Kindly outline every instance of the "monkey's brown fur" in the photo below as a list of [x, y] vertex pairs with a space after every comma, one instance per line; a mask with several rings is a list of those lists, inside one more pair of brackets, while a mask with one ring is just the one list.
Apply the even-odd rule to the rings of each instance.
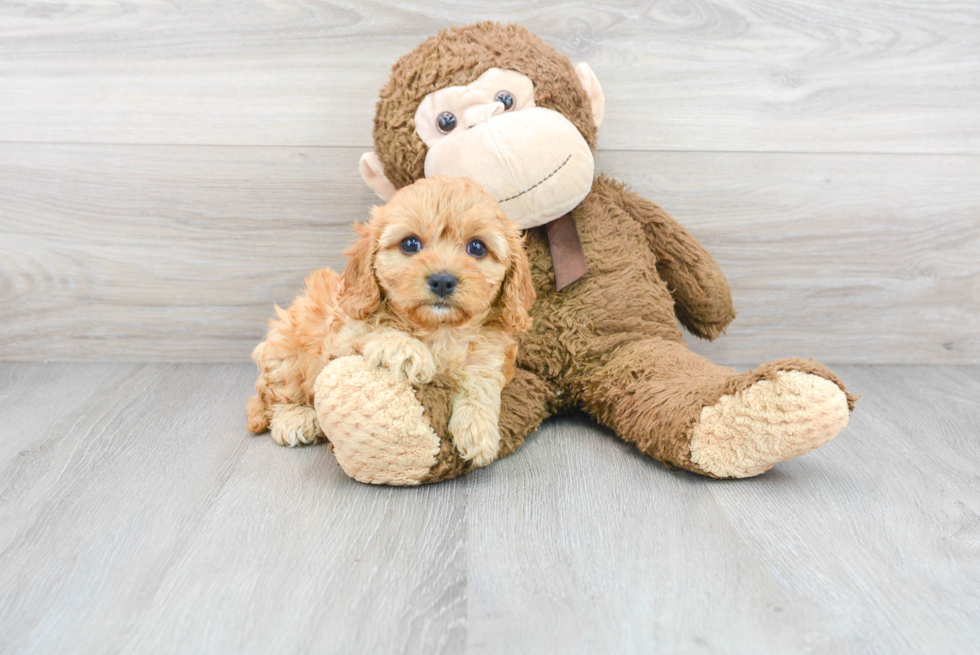
[[[574, 124], [593, 150], [596, 145], [597, 129], [593, 121], [588, 97], [577, 80], [570, 60], [519, 25], [484, 23], [446, 30], [425, 41], [395, 64], [389, 81], [381, 91], [375, 118], [374, 140], [388, 180], [398, 189], [424, 176], [426, 146], [415, 133], [414, 116], [420, 102], [428, 94], [443, 87], [469, 84], [489, 69], [495, 67], [519, 72], [533, 79], [535, 104], [560, 112]], [[382, 144], [378, 139], [389, 139]]]
[[[517, 376], [504, 390], [500, 418], [502, 456], [510, 453], [549, 415], [564, 408], [581, 407], [645, 453], [668, 465], [712, 476], [691, 461], [691, 438], [704, 408], [785, 371], [801, 371], [830, 381], [845, 392], [849, 410], [855, 400], [829, 370], [812, 360], [780, 359], [743, 374], [713, 364], [686, 348], [677, 320], [700, 338], [715, 339], [735, 317], [727, 281], [713, 258], [691, 234], [654, 204], [639, 197], [611, 178], [598, 176], [588, 197], [572, 212], [590, 268], [586, 276], [559, 294], [543, 226], [528, 231], [526, 246], [538, 299], [532, 308], [533, 328], [520, 341]], [[577, 79], [570, 61], [521, 26], [482, 23], [444, 30], [398, 61], [378, 103], [373, 140], [387, 177], [398, 188], [423, 176], [426, 146], [414, 132], [413, 116], [422, 98], [441, 87], [468, 84], [492, 66], [524, 73], [534, 81], [536, 103], [566, 115], [594, 150], [596, 137], [588, 96]], [[454, 452], [446, 428], [452, 390], [435, 384], [422, 388], [417, 394], [443, 444], [435, 465], [421, 482], [434, 482], [467, 472], [471, 467]]]

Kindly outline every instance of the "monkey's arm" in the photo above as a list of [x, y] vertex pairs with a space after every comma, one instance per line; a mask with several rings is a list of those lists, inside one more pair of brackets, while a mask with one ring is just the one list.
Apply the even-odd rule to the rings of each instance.
[[675, 220], [657, 205], [621, 187], [616, 195], [618, 205], [642, 224], [649, 245], [656, 255], [658, 273], [667, 283], [675, 303], [675, 312], [679, 320], [690, 332], [703, 339], [712, 340], [722, 333], [736, 316], [731, 297], [730, 287], [718, 264], [703, 245]]

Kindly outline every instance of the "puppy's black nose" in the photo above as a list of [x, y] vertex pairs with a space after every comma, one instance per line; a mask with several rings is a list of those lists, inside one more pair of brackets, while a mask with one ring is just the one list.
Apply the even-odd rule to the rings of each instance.
[[444, 272], [431, 274], [427, 279], [428, 284], [430, 289], [433, 293], [441, 298], [448, 296], [454, 292], [458, 284], [457, 278], [452, 274]]

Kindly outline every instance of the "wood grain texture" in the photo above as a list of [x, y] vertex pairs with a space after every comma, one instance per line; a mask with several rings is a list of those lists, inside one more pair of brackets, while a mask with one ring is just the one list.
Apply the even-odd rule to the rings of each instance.
[[842, 0], [790, 0], [780, 3], [721, 0], [514, 3], [369, 2], [218, 0], [211, 2], [124, 0], [112, 3], [52, 1], [43, 3], [0, 2], [0, 141], [326, 146], [368, 147], [375, 97], [396, 58], [442, 27], [487, 19], [522, 22], [576, 61], [589, 61], [602, 83], [609, 101], [599, 147], [618, 150], [979, 153], [980, 145], [980, 6], [976, 2], [901, 0], [859, 4]]
[[853, 389], [864, 394], [848, 428], [832, 444], [752, 480], [719, 482], [666, 470], [599, 430], [573, 418], [552, 422], [548, 440], [543, 433], [514, 459], [484, 471], [487, 482], [470, 488], [468, 549], [471, 561], [469, 644], [484, 636], [487, 647], [477, 652], [891, 652], [954, 652], [973, 649], [980, 634], [980, 519], [976, 475], [980, 454], [975, 438], [980, 418], [976, 368], [844, 367], [838, 371]]
[[[261, 338], [273, 303], [287, 304], [301, 287], [303, 275], [320, 266], [343, 267], [340, 251], [354, 238], [348, 223], [364, 218], [375, 198], [355, 174], [360, 150], [343, 148], [192, 147], [84, 145], [0, 144], [0, 360], [70, 359], [194, 361], [243, 361]], [[720, 341], [691, 345], [718, 362], [760, 361], [778, 356], [814, 356], [830, 362], [894, 362], [957, 363], [980, 362], [980, 156], [915, 156], [602, 152], [598, 168], [629, 183], [643, 195], [661, 204], [706, 243], [730, 278], [739, 317]]]
[[344, 652], [459, 652], [465, 640], [464, 495], [450, 486], [397, 493], [352, 482], [342, 473], [326, 447], [284, 452], [267, 438], [250, 438], [243, 428], [243, 404], [252, 374], [250, 367], [105, 365], [89, 366], [38, 365], [0, 368], [0, 398], [16, 407], [0, 427], [2, 523], [0, 531], [0, 649], [4, 652], [170, 652], [195, 653]]
[[829, 445], [755, 479], [717, 482], [661, 467], [579, 415], [549, 420], [516, 454], [468, 477], [422, 489], [378, 488], [352, 482], [341, 473], [326, 446], [287, 450], [244, 432], [244, 407], [254, 371], [248, 365], [5, 364], [0, 366], [0, 585], [0, 650], [6, 653], [101, 652], [216, 653], [319, 652], [479, 653], [518, 652], [971, 652], [980, 636], [980, 492], [975, 476], [980, 463], [980, 367], [841, 367], [837, 372], [862, 398], [847, 430]]

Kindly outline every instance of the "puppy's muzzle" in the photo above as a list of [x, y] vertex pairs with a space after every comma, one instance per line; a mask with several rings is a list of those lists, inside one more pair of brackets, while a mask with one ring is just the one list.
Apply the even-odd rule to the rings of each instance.
[[458, 279], [452, 274], [445, 272], [431, 274], [427, 280], [431, 292], [440, 298], [445, 298], [452, 294], [458, 286]]

